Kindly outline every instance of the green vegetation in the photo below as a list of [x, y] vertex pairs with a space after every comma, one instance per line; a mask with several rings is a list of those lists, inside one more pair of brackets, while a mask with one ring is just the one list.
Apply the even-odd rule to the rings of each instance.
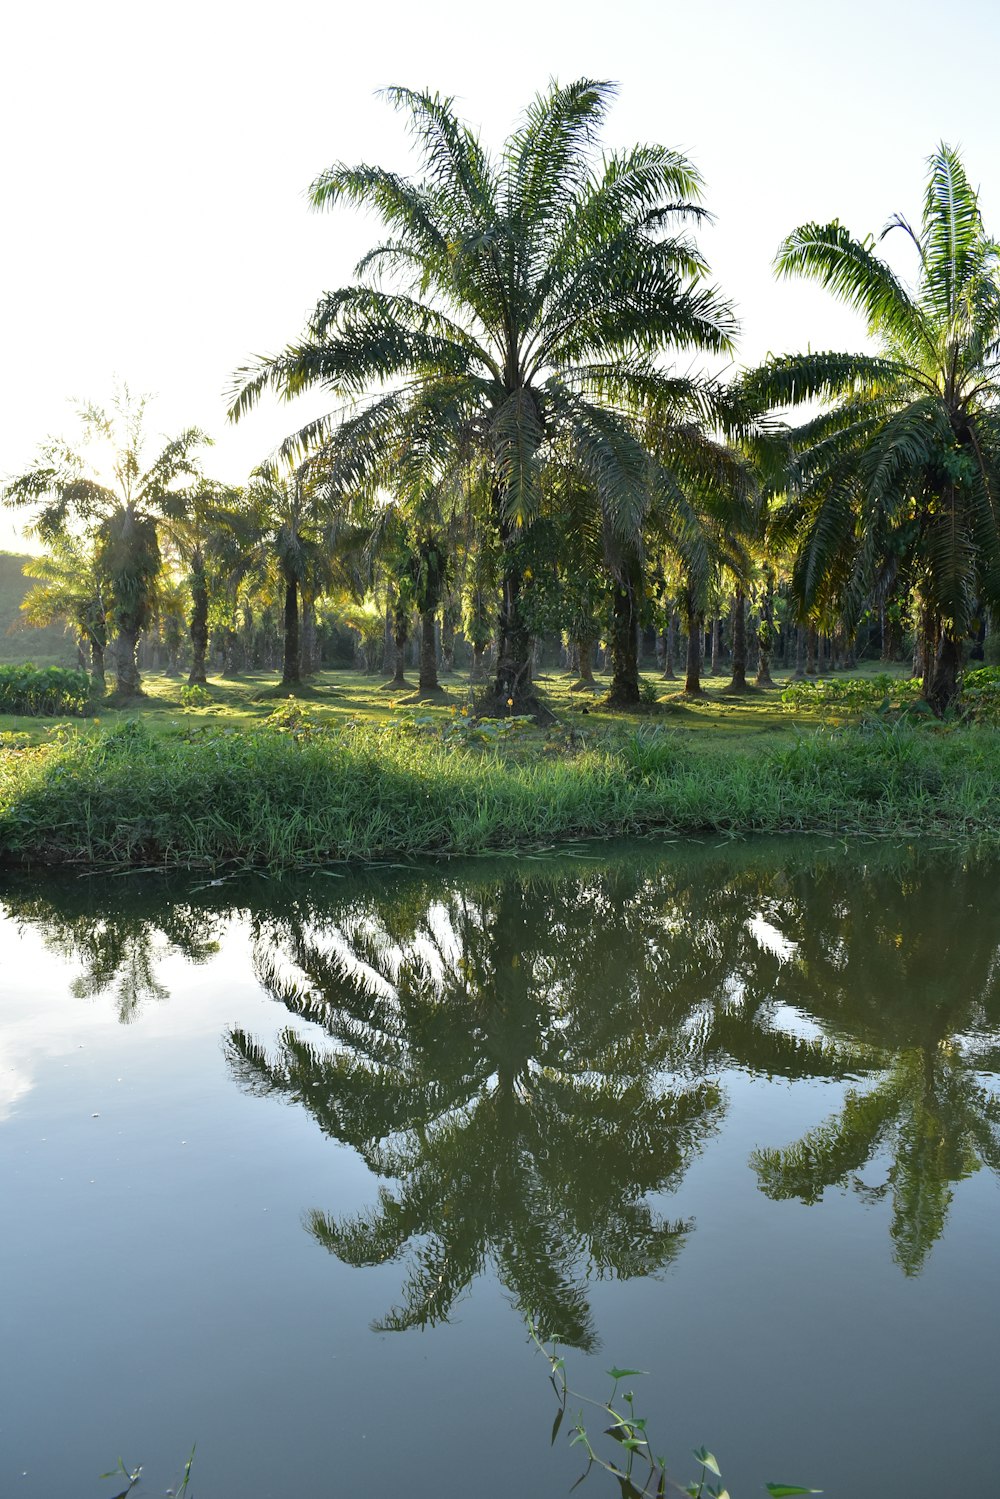
[[36, 668], [30, 664], [19, 666], [0, 666], [0, 713], [33, 717], [48, 716], [79, 715], [86, 711], [91, 695], [90, 680], [86, 672], [60, 667]]
[[[588, 1462], [580, 1481], [595, 1467], [609, 1474], [629, 1499], [662, 1499], [669, 1491], [699, 1499], [728, 1499], [728, 1491], [722, 1484], [721, 1469], [715, 1455], [702, 1446], [692, 1452], [701, 1469], [698, 1479], [683, 1487], [668, 1475], [666, 1459], [653, 1448], [648, 1418], [638, 1415], [634, 1391], [619, 1386], [642, 1376], [645, 1371], [614, 1366], [606, 1372], [613, 1385], [607, 1399], [602, 1401], [569, 1388], [565, 1360], [555, 1343], [547, 1348], [535, 1327], [529, 1324], [530, 1338], [549, 1362], [551, 1383], [559, 1404], [553, 1428], [553, 1442], [570, 1412], [570, 1399], [592, 1408], [601, 1424], [603, 1435], [615, 1445], [609, 1458], [595, 1444], [596, 1434], [587, 1432], [582, 1407], [577, 1410], [574, 1424], [570, 1428], [570, 1444], [581, 1446]], [[783, 1499], [822, 1492], [815, 1489], [769, 1481], [763, 1486], [772, 1499]]]
[[408, 855], [472, 853], [584, 836], [661, 831], [673, 834], [802, 831], [873, 836], [915, 834], [995, 839], [1000, 749], [990, 728], [907, 723], [887, 716], [863, 720], [827, 709], [795, 722], [771, 699], [740, 710], [720, 698], [693, 708], [674, 698], [640, 726], [624, 726], [612, 715], [576, 709], [545, 730], [526, 721], [478, 722], [457, 707], [417, 710], [356, 699], [358, 711], [317, 689], [311, 702], [232, 701], [224, 711], [198, 706], [175, 685], [177, 712], [154, 710], [113, 723], [39, 730], [27, 741], [17, 732], [33, 720], [9, 719], [12, 738], [0, 752], [0, 855], [11, 861], [206, 867], [230, 861], [280, 866]]

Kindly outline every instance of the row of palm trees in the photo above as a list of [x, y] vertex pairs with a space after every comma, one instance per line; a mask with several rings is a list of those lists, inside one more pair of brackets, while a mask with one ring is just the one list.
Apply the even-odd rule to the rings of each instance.
[[[666, 594], [696, 641], [711, 587], [734, 595], [738, 639], [746, 597], [756, 587], [767, 635], [766, 599], [784, 576], [800, 618], [851, 634], [868, 609], [908, 613], [923, 653], [926, 698], [940, 711], [955, 701], [964, 642], [1000, 602], [1000, 423], [997, 404], [1000, 307], [997, 252], [957, 153], [942, 145], [932, 158], [920, 226], [894, 215], [884, 232], [908, 238], [918, 265], [912, 288], [878, 254], [878, 244], [835, 223], [802, 225], [780, 247], [778, 273], [814, 278], [865, 317], [871, 351], [771, 356], [761, 368], [726, 379], [739, 331], [734, 309], [711, 280], [695, 234], [706, 217], [699, 174], [681, 154], [653, 144], [602, 154], [597, 144], [614, 88], [584, 78], [536, 97], [499, 153], [492, 155], [444, 97], [397, 87], [386, 96], [406, 116], [422, 164], [419, 176], [336, 163], [312, 183], [311, 203], [324, 211], [345, 202], [371, 211], [384, 230], [347, 287], [323, 294], [299, 339], [237, 373], [228, 414], [243, 421], [268, 390], [287, 400], [317, 386], [329, 394], [332, 411], [289, 436], [276, 459], [234, 501], [196, 480], [192, 455], [203, 434], [187, 432], [143, 470], [131, 428], [110, 486], [96, 485], [58, 444], [6, 490], [10, 502], [42, 501], [39, 533], [64, 538], [73, 521], [91, 527], [125, 661], [123, 689], [139, 685], [131, 666], [163, 527], [186, 524], [194, 654], [204, 662], [206, 550], [193, 531], [221, 523], [226, 578], [246, 577], [267, 538], [284, 593], [287, 678], [294, 678], [301, 593], [380, 584], [400, 635], [417, 612], [424, 640], [459, 570], [468, 635], [479, 657], [493, 634], [496, 666], [480, 707], [490, 713], [542, 711], [532, 681], [532, 639], [555, 624], [580, 649], [605, 636], [613, 665], [611, 701], [626, 707], [639, 701], [637, 626]], [[104, 431], [108, 418], [90, 407], [84, 420]], [[261, 520], [264, 491], [281, 503]]]

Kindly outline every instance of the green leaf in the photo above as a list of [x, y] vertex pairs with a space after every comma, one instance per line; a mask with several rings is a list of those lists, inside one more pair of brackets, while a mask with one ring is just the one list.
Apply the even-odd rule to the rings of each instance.
[[561, 1426], [565, 1413], [565, 1408], [561, 1407], [558, 1411], [552, 1428], [550, 1445], [554, 1445], [557, 1436]]
[[623, 1378], [646, 1374], [649, 1371], [644, 1371], [636, 1369], [612, 1367], [607, 1373], [613, 1379], [617, 1381]]
[[773, 1499], [786, 1499], [786, 1496], [821, 1494], [822, 1490], [798, 1486], [772, 1483], [766, 1483], [765, 1487]]
[[699, 1463], [705, 1468], [717, 1476], [721, 1477], [721, 1471], [714, 1455], [705, 1448], [694, 1449], [694, 1455]]

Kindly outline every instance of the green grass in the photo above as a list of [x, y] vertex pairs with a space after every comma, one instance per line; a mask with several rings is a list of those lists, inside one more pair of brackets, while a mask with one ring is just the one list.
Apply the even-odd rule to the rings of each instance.
[[277, 704], [257, 697], [266, 679], [213, 686], [214, 706], [181, 712], [179, 684], [150, 683], [155, 692], [138, 717], [101, 712], [100, 723], [51, 733], [31, 719], [31, 742], [0, 752], [0, 858], [19, 863], [199, 867], [229, 863], [283, 866], [523, 847], [570, 838], [662, 831], [672, 834], [809, 832], [844, 835], [997, 839], [1000, 741], [992, 729], [865, 722], [831, 726], [817, 713], [807, 720], [783, 710], [776, 694], [686, 704], [670, 699], [648, 718], [628, 720], [581, 705], [556, 683], [549, 697], [562, 720], [555, 730], [516, 732], [493, 747], [465, 742], [457, 705], [420, 709], [391, 704], [376, 680], [346, 675], [321, 679], [310, 700], [294, 705], [283, 732], [266, 722]]
[[[777, 689], [764, 692], [752, 688], [744, 697], [730, 698], [722, 691], [727, 678], [705, 679], [705, 697], [687, 700], [680, 691], [680, 682], [668, 683], [649, 671], [644, 676], [661, 694], [655, 710], [642, 716], [705, 742], [786, 742], [803, 727], [851, 721], [850, 712], [825, 710], [789, 712], [780, 701], [787, 674], [776, 675]], [[273, 696], [279, 678], [274, 671], [244, 673], [236, 680], [210, 678], [211, 707], [185, 710], [180, 697], [186, 678], [144, 674], [145, 698], [120, 710], [105, 704], [97, 706], [89, 724], [94, 729], [107, 728], [138, 712], [154, 736], [172, 735], [197, 723], [223, 728], [251, 727], [264, 721], [281, 700]], [[349, 720], [384, 723], [416, 711], [442, 721], [472, 700], [467, 675], [459, 672], [441, 679], [451, 702], [416, 706], [405, 701], [411, 694], [388, 693], [383, 678], [345, 671], [319, 673], [299, 697], [320, 722], [331, 727]], [[560, 719], [588, 738], [621, 728], [623, 715], [602, 710], [600, 695], [570, 693], [572, 678], [553, 670], [538, 677], [539, 689]], [[0, 732], [21, 731], [41, 740], [54, 721], [0, 714]], [[872, 675], [883, 669], [874, 663], [852, 676]], [[608, 679], [598, 677], [598, 686], [606, 692]], [[904, 675], [902, 668], [893, 668], [893, 674]]]

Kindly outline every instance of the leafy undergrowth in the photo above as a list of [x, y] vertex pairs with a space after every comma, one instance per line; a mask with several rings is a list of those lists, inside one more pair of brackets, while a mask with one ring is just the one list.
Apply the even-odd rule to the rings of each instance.
[[673, 833], [806, 831], [839, 834], [997, 838], [1000, 748], [994, 731], [972, 726], [951, 729], [879, 722], [797, 736], [786, 744], [706, 755], [668, 727], [653, 725], [592, 740], [561, 727], [540, 742], [514, 728], [497, 731], [411, 717], [383, 725], [349, 720], [331, 728], [292, 703], [256, 727], [227, 731], [206, 723], [171, 737], [151, 735], [141, 719], [126, 720], [110, 732], [78, 734], [68, 727], [41, 745], [16, 740], [0, 749], [0, 859], [22, 863], [206, 868], [225, 863], [283, 866], [532, 846], [569, 837], [619, 835], [660, 829]]

